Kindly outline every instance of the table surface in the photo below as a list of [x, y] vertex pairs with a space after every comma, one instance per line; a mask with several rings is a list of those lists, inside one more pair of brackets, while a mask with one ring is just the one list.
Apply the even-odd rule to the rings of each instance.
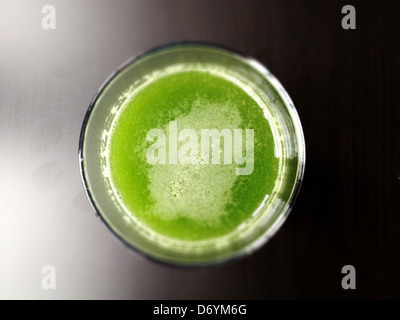
[[[72, 0], [30, 1], [0, 0], [0, 250], [0, 298], [50, 298], [218, 299], [323, 298], [400, 298], [400, 147], [400, 43], [399, 2], [369, 1], [351, 1], [356, 10], [356, 30], [344, 30], [341, 26], [343, 1], [242, 1], [210, 0], [82, 1]], [[130, 57], [155, 46], [184, 40], [209, 42], [232, 48], [265, 64], [280, 80], [294, 101], [303, 125], [307, 150], [305, 178], [294, 210], [274, 238], [250, 257], [221, 267], [198, 270], [185, 270], [163, 266], [142, 258], [124, 246], [93, 213], [82, 187], [77, 157], [78, 142], [82, 121], [91, 99], [109, 74]], [[43, 30], [41, 9], [48, 2], [56, 8], [56, 30]], [[356, 270], [356, 290], [344, 290], [341, 285], [343, 265], [353, 265]], [[53, 265], [56, 271], [56, 290], [43, 290], [41, 284], [44, 265]]]

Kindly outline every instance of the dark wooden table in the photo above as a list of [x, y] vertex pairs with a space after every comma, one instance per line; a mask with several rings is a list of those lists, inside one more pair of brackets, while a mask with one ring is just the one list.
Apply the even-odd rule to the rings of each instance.
[[[399, 2], [391, 1], [250, 1], [224, 0], [69, 1], [48, 0], [56, 9], [56, 30], [43, 30], [41, 26], [43, 1], [21, 1], [1, 0], [0, 8], [0, 298], [100, 298], [239, 299], [400, 298], [400, 43]], [[283, 227], [269, 243], [249, 258], [218, 268], [193, 271], [165, 267], [143, 259], [123, 246], [94, 215], [85, 197], [80, 180], [77, 153], [79, 132], [85, 112], [96, 90], [113, 70], [131, 56], [159, 45], [183, 40], [209, 42], [229, 47], [261, 61], [277, 76], [292, 97], [301, 119], [306, 141], [307, 159], [304, 183], [293, 211]], [[57, 290], [42, 290], [42, 266], [52, 264], [57, 272]], [[341, 27], [342, 7], [350, 3], [356, 8], [356, 30], [345, 30]], [[356, 290], [342, 290], [342, 267], [349, 264], [356, 268]]]

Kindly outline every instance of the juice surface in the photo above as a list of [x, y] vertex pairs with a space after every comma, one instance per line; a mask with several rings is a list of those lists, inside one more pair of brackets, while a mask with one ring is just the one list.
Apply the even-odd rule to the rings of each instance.
[[[153, 80], [140, 88], [117, 114], [108, 143], [108, 162], [111, 181], [117, 197], [124, 208], [138, 223], [160, 235], [179, 240], [195, 241], [216, 238], [227, 234], [238, 228], [244, 222], [249, 219], [265, 198], [271, 194], [278, 174], [279, 162], [274, 153], [275, 143], [269, 122], [264, 115], [263, 108], [268, 108], [266, 102], [262, 107], [239, 85], [218, 74], [209, 71], [185, 70], [162, 76]], [[246, 163], [238, 164], [232, 158], [232, 163], [224, 163], [225, 140], [221, 138], [221, 164], [201, 163], [201, 129], [229, 130], [233, 134], [236, 129], [243, 129], [242, 154], [246, 155], [246, 129], [254, 129], [254, 158], [253, 169], [250, 174], [238, 175], [236, 169], [245, 167]], [[170, 153], [174, 151], [169, 143], [171, 122], [176, 123], [178, 135], [183, 129], [194, 129], [198, 135], [198, 163], [181, 163], [178, 156], [177, 163], [171, 163]], [[150, 147], [158, 140], [149, 141], [148, 134], [151, 129], [160, 129], [165, 133], [166, 149], [166, 163], [149, 163], [147, 155]], [[176, 142], [178, 155], [181, 149], [189, 140]]]

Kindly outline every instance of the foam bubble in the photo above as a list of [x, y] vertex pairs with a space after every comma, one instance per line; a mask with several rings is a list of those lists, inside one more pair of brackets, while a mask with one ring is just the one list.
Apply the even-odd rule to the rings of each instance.
[[[149, 182], [148, 186], [154, 205], [151, 211], [160, 218], [167, 220], [184, 217], [203, 223], [217, 223], [221, 216], [226, 213], [225, 206], [233, 201], [231, 191], [237, 178], [235, 171], [237, 165], [233, 163], [220, 165], [214, 164], [157, 164], [150, 167], [148, 171]], [[186, 115], [176, 117], [178, 131], [187, 128], [194, 129], [200, 138], [200, 130], [207, 128], [216, 128], [220, 130], [227, 128], [232, 130], [240, 127], [242, 121], [238, 110], [228, 103], [215, 105], [200, 99], [192, 102], [191, 111]], [[163, 129], [167, 136], [169, 127], [167, 122]], [[180, 146], [178, 142], [178, 150]]]

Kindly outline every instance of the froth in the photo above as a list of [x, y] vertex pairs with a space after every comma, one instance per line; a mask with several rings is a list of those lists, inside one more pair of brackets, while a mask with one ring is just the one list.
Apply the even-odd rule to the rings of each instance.
[[[154, 204], [152, 212], [160, 218], [168, 220], [178, 218], [188, 218], [203, 223], [217, 223], [222, 215], [226, 212], [225, 206], [232, 202], [231, 190], [237, 178], [235, 174], [236, 165], [217, 165], [213, 164], [207, 165], [157, 164], [150, 167], [148, 171], [149, 182], [148, 187]], [[191, 111], [186, 115], [182, 116], [176, 115], [178, 130], [189, 128], [194, 129], [199, 133], [201, 128], [216, 128], [220, 130], [226, 128], [230, 129], [239, 128], [242, 122], [239, 111], [234, 108], [234, 103], [214, 104], [200, 99], [192, 102]], [[164, 131], [168, 134], [168, 124], [164, 124]]]

